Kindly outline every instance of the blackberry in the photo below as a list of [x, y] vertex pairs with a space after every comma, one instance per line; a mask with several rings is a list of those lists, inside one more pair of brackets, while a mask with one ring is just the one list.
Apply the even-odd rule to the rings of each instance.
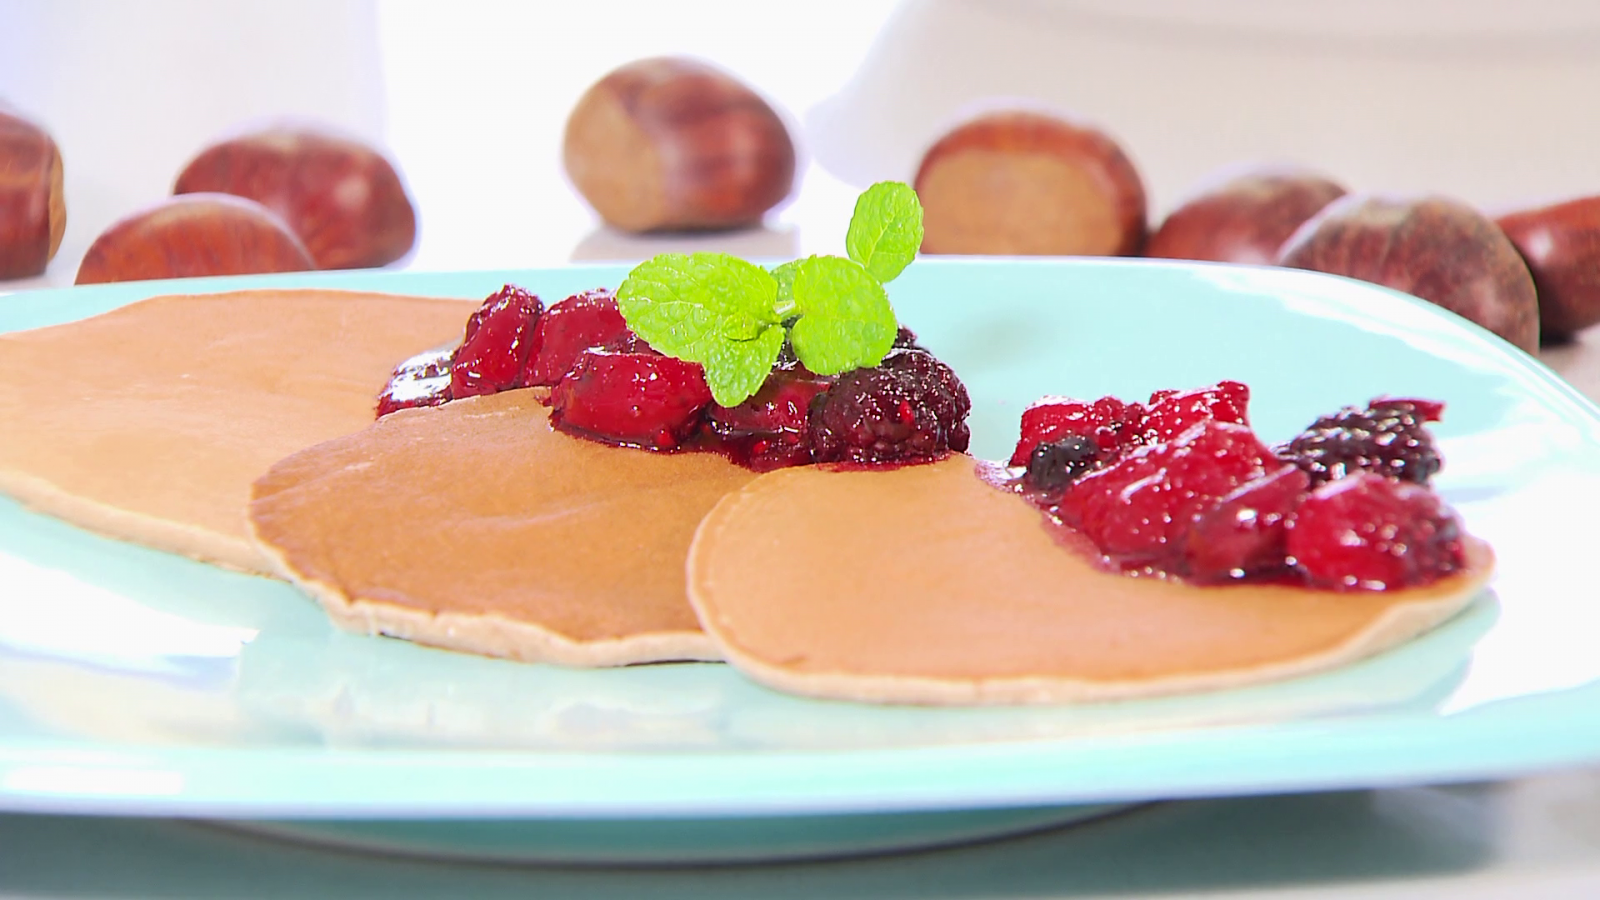
[[[775, 370], [808, 372], [800, 362], [790, 339], [786, 337], [774, 365]], [[899, 326], [891, 349], [906, 349], [920, 351], [926, 353], [931, 352], [918, 344], [915, 333], [903, 326]]]
[[867, 463], [900, 462], [934, 458], [950, 450], [965, 451], [970, 435], [965, 420], [971, 404], [964, 386], [949, 367], [922, 350], [897, 349], [890, 352], [878, 366], [843, 373], [832, 386], [812, 399], [808, 412], [808, 439], [814, 461]]
[[1277, 455], [1304, 470], [1314, 487], [1363, 471], [1425, 486], [1441, 466], [1441, 459], [1431, 435], [1424, 423], [1437, 420], [1443, 405], [1431, 401], [1378, 398], [1365, 409], [1350, 407], [1318, 420], [1286, 444], [1276, 448]]
[[892, 347], [898, 349], [908, 349], [928, 352], [926, 348], [917, 343], [917, 335], [909, 329], [903, 326], [899, 326]]
[[780, 371], [787, 371], [802, 368], [790, 338], [786, 336], [774, 364], [774, 369]]
[[1099, 447], [1092, 439], [1079, 435], [1069, 435], [1058, 440], [1042, 442], [1036, 445], [1029, 458], [1025, 478], [1028, 484], [1037, 489], [1052, 492], [1064, 488], [1097, 464], [1100, 453]]

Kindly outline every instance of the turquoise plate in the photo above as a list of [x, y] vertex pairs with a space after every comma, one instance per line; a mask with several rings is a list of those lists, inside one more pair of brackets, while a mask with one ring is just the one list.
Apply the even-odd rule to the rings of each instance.
[[[1323, 675], [1211, 694], [1078, 707], [979, 709], [880, 707], [798, 699], [756, 687], [723, 665], [683, 664], [586, 671], [503, 662], [337, 632], [295, 589], [98, 537], [0, 500], [0, 810], [198, 817], [250, 822], [251, 827], [362, 846], [519, 859], [689, 861], [863, 852], [986, 836], [1067, 821], [1110, 805], [1164, 798], [1478, 779], [1600, 759], [1600, 591], [1586, 565], [1600, 540], [1600, 410], [1527, 355], [1439, 308], [1366, 284], [1290, 270], [1118, 261], [928, 261], [913, 266], [891, 290], [900, 316], [961, 373], [973, 394], [974, 453], [991, 458], [1007, 454], [1022, 406], [1043, 393], [1138, 397], [1155, 389], [1238, 379], [1253, 386], [1252, 419], [1265, 439], [1282, 440], [1322, 413], [1384, 393], [1442, 398], [1450, 405], [1436, 432], [1448, 461], [1437, 486], [1501, 557], [1493, 588], [1447, 625], [1401, 648]], [[0, 329], [21, 329], [83, 317], [161, 292], [309, 285], [479, 297], [511, 279], [550, 297], [621, 279], [615, 267], [479, 273], [349, 273], [117, 285], [0, 297]]]

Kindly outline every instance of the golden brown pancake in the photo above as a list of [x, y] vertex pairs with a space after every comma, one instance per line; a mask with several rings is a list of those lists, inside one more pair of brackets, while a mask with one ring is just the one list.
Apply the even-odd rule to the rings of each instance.
[[556, 432], [532, 391], [520, 390], [390, 414], [362, 431], [301, 451], [274, 465], [256, 484], [249, 514], [257, 539], [285, 575], [317, 599], [344, 628], [483, 654], [573, 665], [616, 665], [659, 660], [721, 658], [700, 629], [684, 591], [684, 559], [698, 523], [719, 500], [756, 476], [710, 453], [667, 454], [613, 447]]
[[458, 339], [475, 304], [469, 301], [320, 290], [262, 290], [210, 295], [156, 297], [77, 322], [0, 335], [0, 377], [8, 387], [0, 396], [0, 490], [41, 511], [111, 536], [247, 571], [268, 571], [248, 535], [245, 519], [250, 484], [276, 460], [313, 444], [362, 428], [373, 420], [374, 402], [396, 363], [431, 346]]
[[702, 624], [729, 662], [757, 681], [794, 693], [859, 701], [942, 704], [1045, 703], [1125, 698], [1239, 686], [1331, 668], [1383, 650], [1428, 630], [1461, 610], [1484, 587], [1493, 564], [1487, 545], [1469, 540], [1467, 569], [1424, 589], [1339, 593], [1282, 586], [1199, 587], [1105, 572], [1061, 542], [1032, 505], [979, 479], [970, 456], [953, 456], [938, 463], [881, 471], [836, 471], [811, 466], [770, 472], [726, 497], [701, 523], [688, 557], [689, 593]]

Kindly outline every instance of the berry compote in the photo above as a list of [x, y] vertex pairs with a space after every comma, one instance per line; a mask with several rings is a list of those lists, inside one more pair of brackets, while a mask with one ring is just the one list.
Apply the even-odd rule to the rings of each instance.
[[581, 292], [545, 308], [537, 296], [509, 284], [491, 296], [470, 316], [461, 345], [422, 354], [399, 365], [379, 399], [377, 415], [498, 391], [531, 388], [546, 391], [552, 426], [581, 438], [656, 451], [699, 450], [722, 453], [737, 464], [759, 471], [821, 462], [872, 465], [924, 462], [967, 449], [970, 400], [955, 372], [920, 345], [912, 332], [901, 327], [891, 350], [879, 365], [824, 377], [806, 370], [787, 343], [772, 373], [754, 396], [731, 408], [715, 404], [699, 365], [660, 354], [628, 329], [612, 292], [604, 288]]
[[1384, 590], [1424, 586], [1464, 566], [1461, 527], [1453, 511], [1426, 485], [1441, 463], [1425, 423], [1439, 420], [1444, 405], [1432, 400], [1383, 398], [1318, 419], [1299, 436], [1274, 449], [1263, 444], [1248, 426], [1249, 389], [1239, 382], [1226, 382], [1186, 391], [1158, 391], [1142, 404], [1106, 397], [1091, 401], [1047, 396], [1024, 410], [1008, 483], [1060, 524], [1089, 539], [1109, 569], [1205, 584], [1272, 582], [1335, 590]]

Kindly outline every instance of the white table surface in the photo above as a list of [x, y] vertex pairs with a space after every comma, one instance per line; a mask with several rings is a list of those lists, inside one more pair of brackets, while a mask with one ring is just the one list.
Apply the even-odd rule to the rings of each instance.
[[[421, 243], [403, 266], [437, 270], [541, 265], [579, 259], [636, 259], [685, 242], [629, 239], [599, 227], [559, 173], [559, 129], [578, 92], [611, 66], [643, 55], [685, 51], [717, 61], [759, 87], [788, 113], [807, 155], [799, 194], [761, 230], [687, 242], [757, 256], [837, 251], [857, 187], [877, 177], [908, 178], [920, 148], [953, 116], [990, 96], [1023, 96], [1088, 113], [1123, 137], [1145, 174], [1158, 215], [1210, 168], [1243, 159], [1292, 158], [1333, 172], [1361, 189], [1448, 192], [1493, 209], [1526, 198], [1600, 192], [1591, 149], [1600, 143], [1600, 6], [1548, 0], [1511, 5], [1475, 0], [1340, 4], [1218, 0], [1203, 15], [1177, 0], [995, 0], [818, 0], [760, 5], [723, 0], [555, 5], [291, 0], [220, 5], [200, 0], [0, 0], [0, 95], [45, 122], [64, 148], [70, 221], [62, 252], [45, 276], [2, 289], [69, 285], [85, 247], [111, 220], [165, 195], [180, 165], [212, 136], [244, 119], [289, 113], [328, 120], [391, 147], [421, 208]], [[1600, 765], [1502, 783], [1158, 804], [1074, 828], [962, 848], [855, 861], [709, 869], [616, 871], [471, 866], [340, 853], [174, 821], [0, 815], [0, 897], [932, 897], [1193, 896], [1217, 898], [1600, 897]], [[1541, 356], [1592, 397], [1600, 398], [1600, 329], [1576, 343]]]

